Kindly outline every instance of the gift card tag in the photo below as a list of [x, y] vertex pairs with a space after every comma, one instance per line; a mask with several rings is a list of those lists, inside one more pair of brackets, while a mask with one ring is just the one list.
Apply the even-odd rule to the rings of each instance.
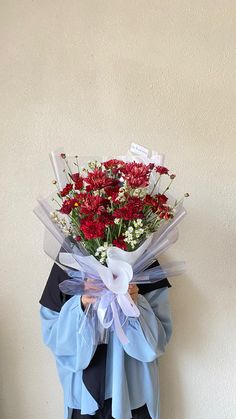
[[147, 157], [149, 152], [150, 151], [146, 148], [138, 144], [134, 143], [132, 143], [130, 147], [130, 151], [133, 153], [134, 153], [138, 155], [143, 155]]

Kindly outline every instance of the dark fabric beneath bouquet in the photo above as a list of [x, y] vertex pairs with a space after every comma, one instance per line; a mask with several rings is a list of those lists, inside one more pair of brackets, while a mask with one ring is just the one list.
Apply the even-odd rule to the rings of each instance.
[[[100, 408], [104, 407], [105, 387], [105, 374], [106, 360], [107, 346], [103, 344], [98, 346], [92, 359], [88, 367], [83, 372], [82, 378], [85, 386], [92, 396], [97, 402]], [[40, 304], [49, 309], [59, 313], [64, 303], [72, 297], [62, 293], [59, 288], [59, 284], [68, 278], [67, 273], [54, 262], [49, 276], [47, 282], [40, 300]], [[154, 290], [166, 287], [172, 287], [166, 277], [164, 279], [152, 284], [138, 284], [139, 293], [143, 295]], [[148, 268], [152, 267], [159, 266], [159, 262], [157, 260]], [[77, 416], [72, 416], [72, 418], [77, 418]], [[93, 380], [95, 376], [97, 380]], [[138, 418], [140, 416], [133, 416]]]
[[[74, 409], [72, 415], [71, 419], [91, 419], [89, 418], [98, 419], [112, 419], [112, 400], [110, 399], [106, 399], [108, 400], [105, 400], [103, 408], [101, 408], [94, 414], [96, 415], [81, 415], [81, 414], [80, 410]], [[133, 410], [132, 413], [132, 419], [151, 419], [151, 418], [149, 414], [146, 405], [145, 405], [141, 407]]]

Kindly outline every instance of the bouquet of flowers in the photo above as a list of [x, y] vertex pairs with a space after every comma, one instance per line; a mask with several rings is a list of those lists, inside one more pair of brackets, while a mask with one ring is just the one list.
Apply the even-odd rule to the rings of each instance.
[[[69, 279], [60, 284], [60, 290], [67, 294], [78, 295], [88, 294], [98, 298], [91, 311], [91, 306], [86, 310], [85, 318], [93, 311], [94, 322], [105, 330], [113, 328], [123, 343], [128, 342], [122, 327], [128, 316], [136, 317], [140, 314], [138, 308], [133, 302], [128, 292], [129, 283], [149, 283], [158, 281], [168, 276], [177, 275], [184, 270], [184, 262], [175, 262], [160, 266], [150, 267], [158, 256], [177, 240], [178, 234], [176, 227], [186, 214], [183, 204], [184, 197], [178, 200], [174, 199], [168, 192], [175, 177], [163, 164], [163, 156], [153, 152], [150, 157], [148, 150], [133, 143], [126, 156], [109, 159], [94, 159], [84, 162], [77, 156], [71, 157], [62, 152], [51, 153], [51, 159], [56, 177], [54, 183], [57, 189], [56, 196], [38, 200], [39, 204], [34, 211], [50, 232], [45, 241], [45, 250], [68, 274]], [[160, 187], [165, 179], [165, 187]]]

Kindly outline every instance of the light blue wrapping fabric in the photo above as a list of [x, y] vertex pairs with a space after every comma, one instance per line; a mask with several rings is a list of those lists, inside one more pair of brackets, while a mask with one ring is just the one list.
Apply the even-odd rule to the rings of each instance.
[[[112, 416], [116, 419], [132, 419], [131, 410], [146, 404], [152, 419], [159, 419], [159, 394], [158, 371], [158, 357], [163, 354], [172, 332], [172, 325], [168, 297], [168, 288], [161, 288], [148, 293], [144, 296], [138, 295], [138, 307], [141, 313], [139, 318], [129, 318], [123, 327], [130, 343], [122, 345], [115, 334], [111, 332], [108, 345], [106, 371], [106, 385], [105, 398], [112, 398]], [[82, 381], [82, 370], [88, 366], [97, 348], [94, 343], [92, 326], [87, 322], [82, 334], [77, 333], [85, 312], [81, 309], [80, 296], [76, 295], [69, 299], [63, 306], [60, 313], [41, 306], [40, 313], [42, 325], [43, 342], [51, 349], [55, 357], [60, 379], [64, 393], [65, 419], [71, 419], [71, 409], [81, 409], [82, 414], [94, 414], [98, 407], [96, 402], [87, 390]]]

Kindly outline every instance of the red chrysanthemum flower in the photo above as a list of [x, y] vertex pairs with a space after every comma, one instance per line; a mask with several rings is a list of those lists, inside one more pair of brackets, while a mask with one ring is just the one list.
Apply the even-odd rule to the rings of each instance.
[[165, 195], [163, 194], [159, 194], [155, 196], [157, 197], [159, 203], [163, 205], [163, 204], [167, 204], [166, 203], [168, 199], [169, 198]]
[[148, 186], [150, 174], [154, 166], [153, 164], [146, 165], [142, 163], [132, 162], [133, 163], [128, 163], [121, 169], [125, 179], [131, 188], [140, 188]]
[[124, 166], [125, 164], [125, 162], [121, 160], [116, 159], [112, 159], [105, 162], [103, 162], [104, 167], [111, 170], [113, 174], [117, 174], [119, 172], [120, 168]]
[[78, 192], [80, 193], [76, 193], [75, 192], [74, 197], [78, 202], [81, 202], [86, 198], [87, 194], [83, 192]]
[[118, 237], [118, 238], [113, 240], [112, 243], [115, 246], [124, 250], [127, 250], [127, 245], [125, 241], [124, 243], [124, 239], [122, 237]]
[[163, 194], [159, 194], [152, 196], [148, 194], [147, 194], [144, 199], [145, 204], [150, 206], [154, 209], [157, 210], [159, 206], [165, 205], [168, 199], [168, 197], [167, 196]]
[[95, 238], [102, 238], [104, 237], [105, 225], [99, 221], [95, 220], [87, 219], [88, 218], [81, 220], [81, 224], [80, 228], [83, 233], [86, 240], [89, 240]]
[[[107, 203], [107, 201], [103, 198], [101, 197], [88, 194], [84, 195], [83, 199], [81, 202], [80, 209], [80, 213], [83, 214], [100, 214], [105, 211], [105, 206]], [[80, 198], [82, 195], [84, 194], [80, 194]]]
[[155, 171], [159, 173], [160, 175], [167, 174], [168, 174], [169, 171], [170, 170], [163, 166], [156, 166], [155, 169]]
[[116, 189], [117, 188], [119, 189], [122, 185], [121, 181], [118, 179], [111, 179], [111, 184], [107, 187], [103, 188], [106, 190], [108, 188], [112, 188]]
[[62, 206], [59, 211], [64, 214], [69, 214], [73, 208], [74, 204], [74, 200], [72, 199], [68, 199], [63, 202]]
[[151, 207], [156, 211], [158, 208], [159, 203], [158, 202], [155, 198], [156, 197], [150, 196], [152, 195], [147, 194], [144, 199], [145, 206], [146, 205], [147, 205]]
[[161, 219], [165, 219], [167, 220], [173, 217], [173, 215], [169, 212], [169, 208], [170, 207], [166, 208], [160, 212], [159, 216]]
[[84, 179], [83, 178], [79, 173], [75, 173], [71, 175], [71, 177], [75, 184], [74, 187], [74, 189], [79, 190], [83, 188]]
[[129, 195], [127, 205], [129, 205], [136, 208], [137, 209], [142, 210], [144, 205], [144, 203], [142, 199], [138, 197], [130, 197]]
[[72, 173], [71, 177], [74, 182], [75, 182], [79, 181], [81, 177], [80, 173], [77, 173], [77, 172], [73, 174]]
[[102, 189], [103, 188], [112, 185], [113, 179], [109, 178], [105, 172], [98, 168], [96, 168], [91, 172], [89, 172], [87, 177], [83, 180], [87, 182], [88, 184], [86, 188], [87, 191]]
[[145, 205], [146, 205], [150, 206], [153, 210], [154, 212], [158, 213], [159, 217], [161, 213], [161, 218], [163, 218], [167, 211], [168, 213], [169, 209], [169, 206], [166, 205], [166, 203], [168, 199], [166, 195], [162, 194], [158, 194], [153, 196], [149, 195], [145, 195], [147, 196], [144, 198]]
[[112, 188], [108, 189], [106, 191], [108, 197], [112, 199], [111, 200], [112, 202], [116, 202], [116, 201], [118, 197], [119, 192], [119, 188], [118, 190], [116, 190]]
[[73, 186], [72, 184], [67, 184], [62, 190], [61, 192], [60, 190], [60, 194], [63, 198], [65, 196], [72, 190]]
[[116, 201], [117, 197], [118, 197], [119, 191], [121, 184], [119, 180], [113, 180], [113, 181], [112, 185], [104, 188], [105, 192], [108, 197], [111, 197], [111, 199], [113, 202]]
[[114, 220], [111, 214], [107, 212], [102, 213], [97, 219], [97, 220], [101, 222], [106, 225], [105, 226], [109, 225], [114, 224]]
[[113, 217], [116, 218], [121, 218], [125, 220], [131, 220], [139, 218], [143, 218], [143, 216], [144, 216], [142, 211], [144, 206], [144, 203], [140, 198], [136, 197], [130, 197], [128, 200], [127, 204], [120, 208], [117, 208], [113, 213]]

